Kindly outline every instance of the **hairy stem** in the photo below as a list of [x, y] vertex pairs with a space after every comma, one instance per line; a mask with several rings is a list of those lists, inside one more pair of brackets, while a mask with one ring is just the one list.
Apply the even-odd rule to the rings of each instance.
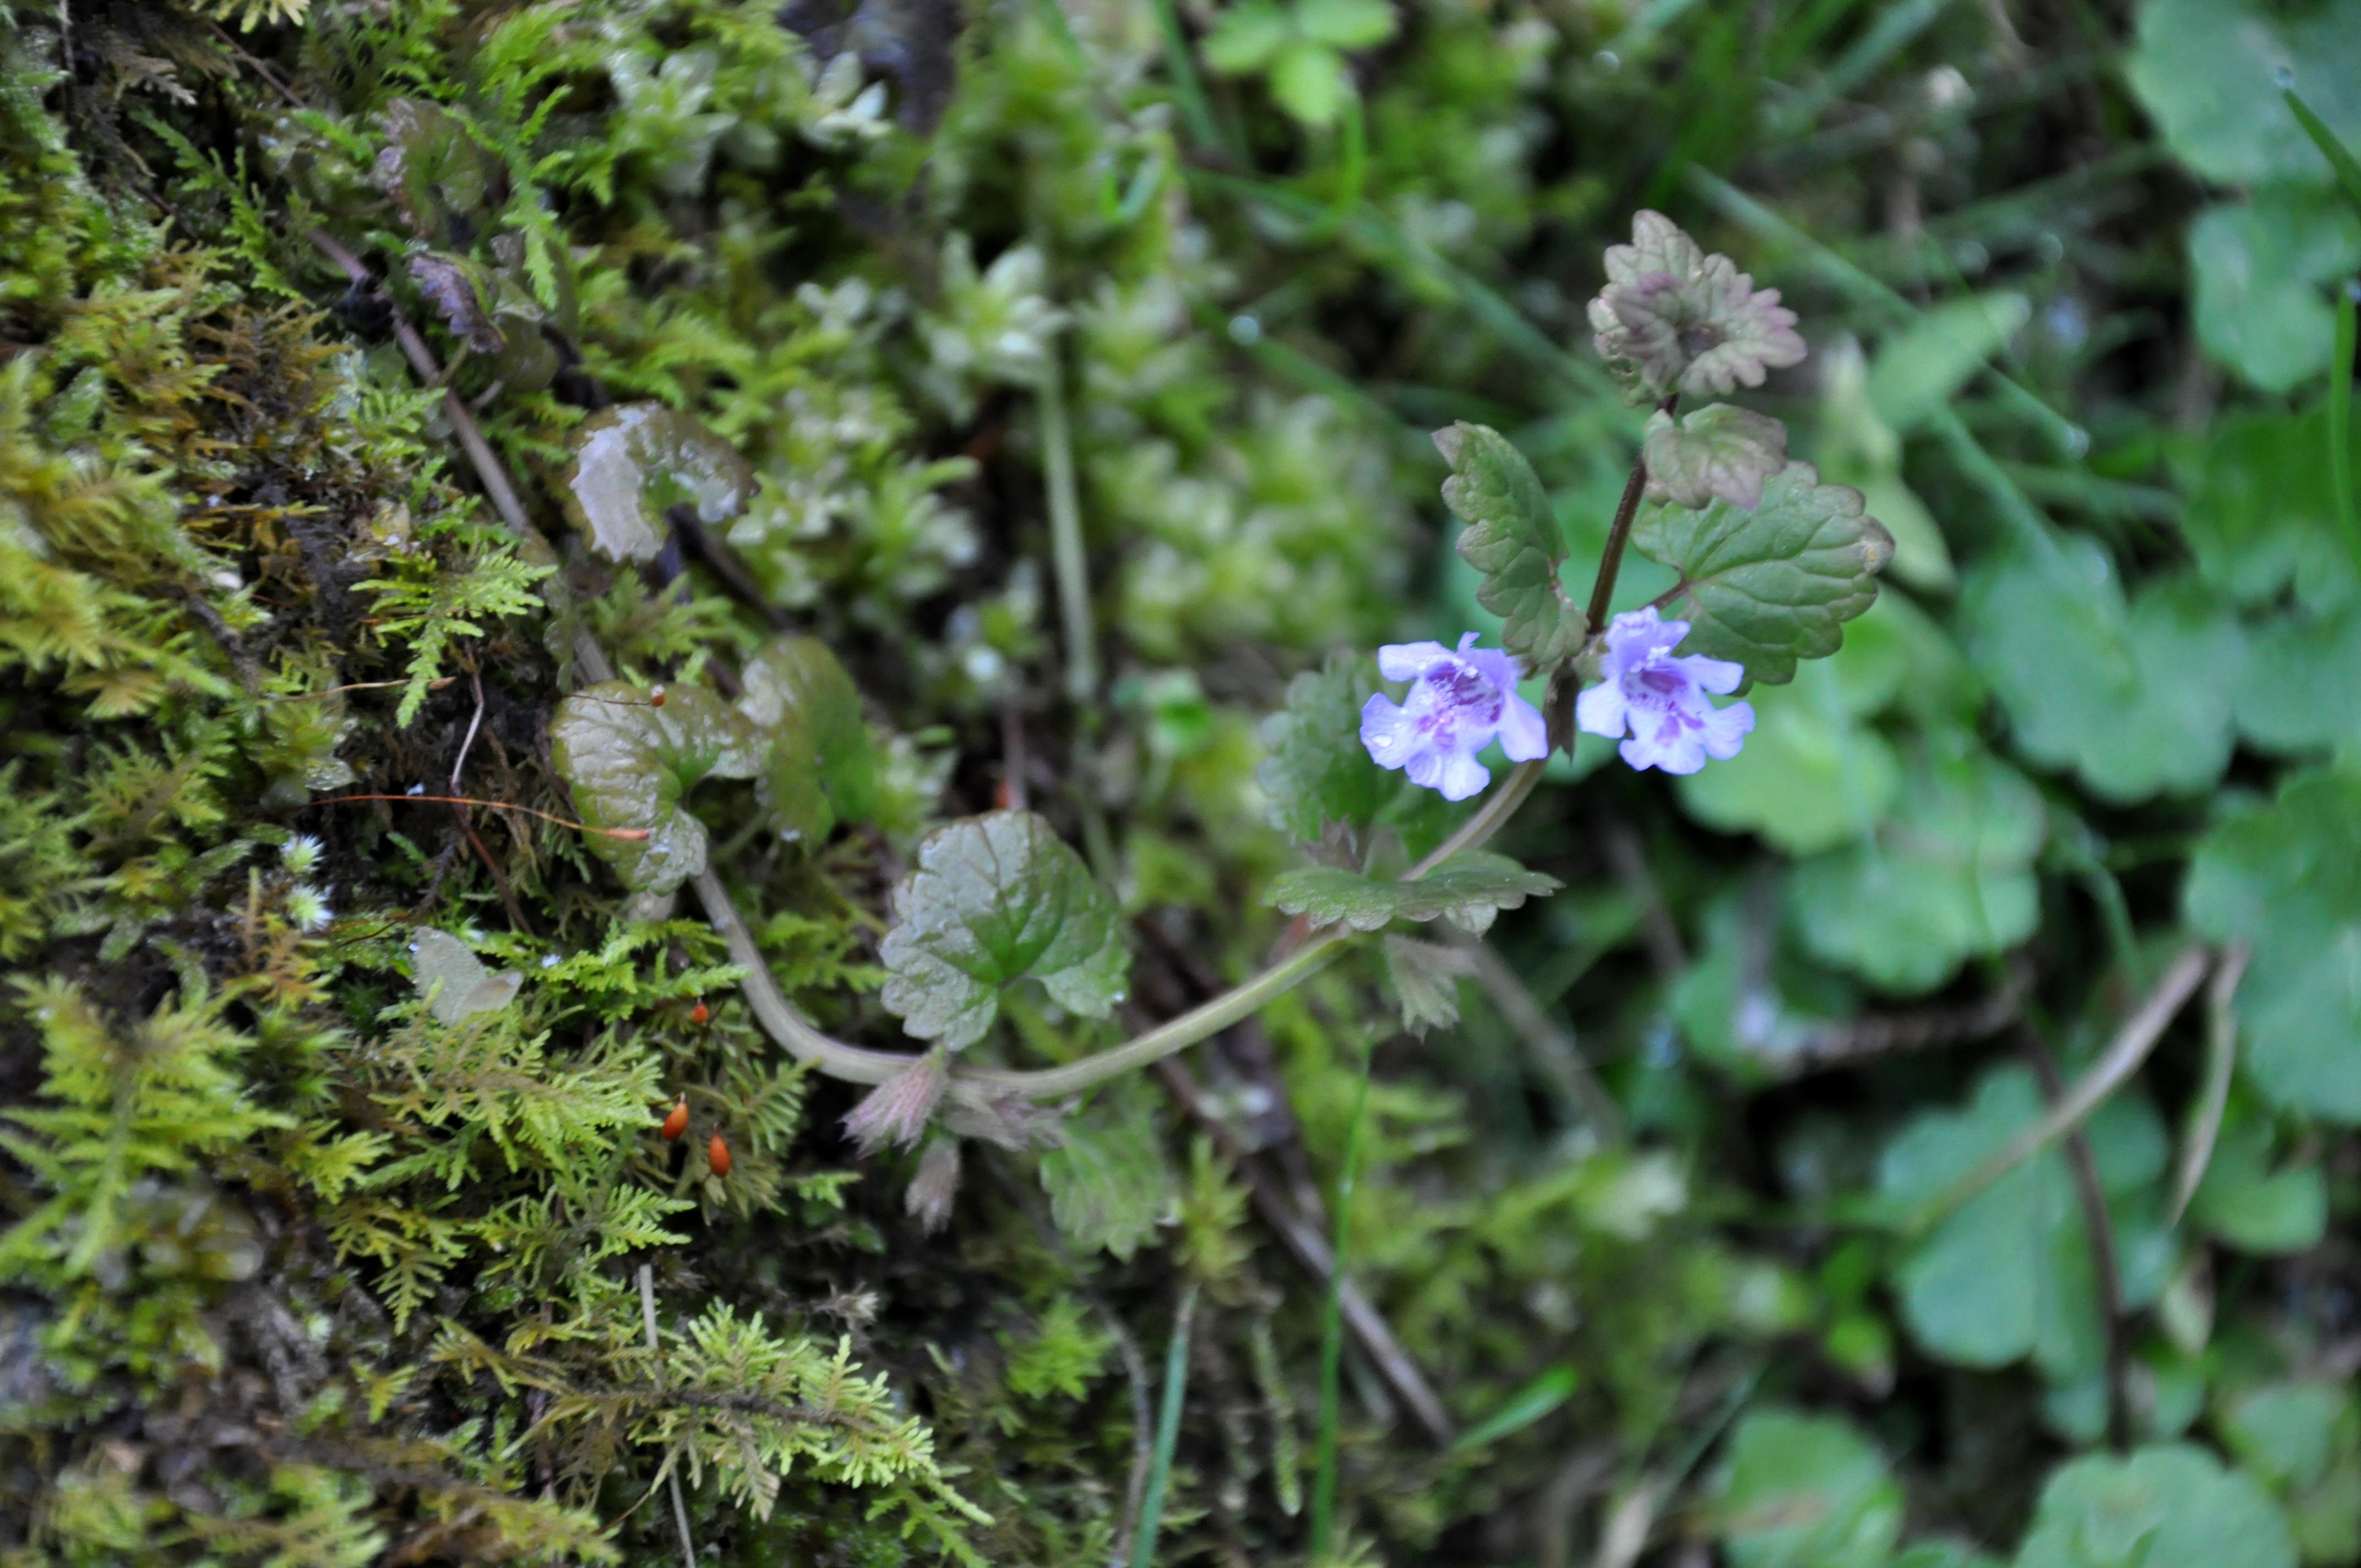
[[[963, 1068], [955, 1075], [971, 1082], [1041, 1100], [1072, 1094], [1176, 1053], [1237, 1023], [1325, 967], [1358, 935], [1341, 924], [1318, 932], [1295, 951], [1229, 992], [1111, 1050], [1061, 1067], [1038, 1070]], [[861, 1084], [882, 1084], [918, 1060], [915, 1055], [870, 1049], [837, 1040], [806, 1020], [785, 997], [717, 871], [709, 863], [692, 883], [710, 926], [723, 938], [733, 962], [747, 972], [741, 990], [760, 1025], [785, 1050], [832, 1077]], [[548, 543], [533, 523], [502, 465], [462, 400], [446, 394], [445, 411], [471, 466], [502, 520], [538, 558], [555, 560]], [[1458, 830], [1404, 875], [1405, 882], [1422, 879], [1454, 854], [1481, 846], [1510, 817], [1541, 779], [1543, 762], [1521, 762]], [[420, 378], [434, 385], [442, 373], [429, 346], [397, 308], [393, 313], [396, 336]], [[313, 230], [311, 239], [358, 287], [371, 287], [376, 280], [358, 258], [323, 230]], [[613, 678], [612, 664], [587, 629], [576, 637], [577, 664], [593, 682]], [[544, 580], [552, 610], [563, 616], [573, 609], [560, 574]], [[1055, 402], [1058, 429], [1064, 429], [1062, 398], [1044, 398], [1045, 444], [1049, 444], [1049, 409]], [[1629, 517], [1619, 513], [1620, 530], [1628, 533]], [[1067, 500], [1071, 500], [1070, 444]], [[1073, 538], [1079, 546], [1079, 515], [1075, 514]], [[1626, 514], [1637, 504], [1627, 495]]]
[[[1587, 611], [1587, 626], [1589, 636], [1596, 638], [1607, 623], [1620, 564], [1643, 492], [1647, 475], [1644, 454], [1636, 456], [1610, 526], [1609, 532], [1591, 591]], [[1659, 410], [1671, 414], [1679, 400], [1677, 392], [1660, 401]]]

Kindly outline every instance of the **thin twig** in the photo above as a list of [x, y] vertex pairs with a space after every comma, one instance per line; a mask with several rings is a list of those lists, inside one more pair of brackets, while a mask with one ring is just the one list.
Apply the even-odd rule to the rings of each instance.
[[470, 666], [468, 674], [475, 699], [474, 712], [454, 763], [449, 784], [455, 799], [451, 808], [460, 828], [486, 869], [515, 927], [528, 935], [537, 935], [504, 872], [472, 825], [471, 807], [464, 802], [462, 773], [483, 719], [486, 704], [479, 671]]
[[1129, 1387], [1134, 1433], [1134, 1458], [1126, 1488], [1124, 1517], [1110, 1552], [1110, 1568], [1123, 1568], [1128, 1560], [1128, 1545], [1139, 1522], [1154, 1452], [1154, 1411], [1148, 1392], [1147, 1362], [1135, 1335], [1105, 1301], [1093, 1296], [1093, 1303], [1115, 1339]]
[[2208, 1038], [2205, 1069], [2176, 1175], [2169, 1223], [2179, 1224], [2203, 1178], [2222, 1127], [2234, 1072], [2239, 1029], [2232, 1003], [2251, 956], [2251, 947], [2242, 940], [2225, 948], [2208, 988]]
[[[661, 1388], [663, 1365], [651, 1265], [642, 1263], [636, 1272], [642, 1310], [645, 1339], [653, 1358], [651, 1376]], [[677, 1470], [668, 1467], [666, 1472], [685, 1568], [697, 1568], [696, 1548]]]
[[1026, 777], [1027, 762], [1022, 716], [1013, 697], [1001, 706], [1000, 723], [1003, 754], [1002, 806], [1012, 812], [1028, 809], [1029, 796]]
[[370, 802], [470, 805], [494, 809], [517, 811], [569, 829], [630, 842], [645, 841], [651, 835], [647, 828], [612, 828], [594, 827], [548, 812], [513, 803], [456, 795], [434, 795], [422, 793], [396, 794], [374, 792], [321, 798], [309, 801], [295, 809], [330, 805]]
[[1496, 1010], [1527, 1045], [1529, 1055], [1565, 1108], [1577, 1112], [1605, 1144], [1623, 1143], [1626, 1132], [1619, 1107], [1593, 1073], [1571, 1033], [1543, 1009], [1509, 965], [1483, 940], [1455, 932], [1451, 940], [1472, 959], [1475, 977]]
[[2151, 992], [2125, 1021], [2097, 1062], [2037, 1123], [1937, 1195], [1914, 1218], [1910, 1230], [1927, 1228], [2075, 1129], [2139, 1067], [2205, 974], [2212, 957], [2202, 945], [2191, 944], [2177, 956]]
[[[2128, 1390], [2128, 1332], [2121, 1283], [2119, 1249], [2094, 1155], [2084, 1129], [2078, 1124], [2064, 1135], [2065, 1151], [2090, 1240], [2105, 1333], [2108, 1442], [2118, 1453], [2129, 1448], [2131, 1431]], [[2037, 1031], [2028, 1026], [2024, 1031], [2026, 1056], [2040, 1081], [2044, 1096], [2056, 1105], [2065, 1093], [2065, 1084], [2054, 1055]]]
[[1996, 1035], [2019, 1019], [2028, 978], [2023, 965], [2012, 965], [2000, 986], [1984, 998], [1963, 1006], [1923, 1009], [1905, 1013], [1866, 1015], [1815, 1032], [1791, 1050], [1778, 1054], [1753, 1052], [1758, 1060], [1793, 1075], [1851, 1066], [1869, 1058], [1965, 1043]]
[[1688, 959], [1683, 940], [1658, 888], [1635, 832], [1619, 814], [1608, 813], [1603, 819], [1603, 844], [1612, 871], [1640, 905], [1642, 936], [1654, 967], [1665, 977], [1676, 976], [1686, 968]]
[[682, 502], [667, 509], [665, 517], [686, 554], [694, 555], [709, 569], [730, 595], [775, 631], [790, 630], [795, 619], [782, 607], [769, 600], [751, 568], [717, 532], [701, 521], [693, 506]]

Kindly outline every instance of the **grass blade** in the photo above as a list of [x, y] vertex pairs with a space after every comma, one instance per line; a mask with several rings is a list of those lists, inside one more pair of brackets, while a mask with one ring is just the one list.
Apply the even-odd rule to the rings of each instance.
[[1365, 1062], [1350, 1120], [1334, 1205], [1334, 1264], [1323, 1307], [1317, 1440], [1309, 1557], [1315, 1565], [1326, 1561], [1332, 1544], [1336, 1486], [1342, 1331], [1341, 1294], [1349, 1264], [1350, 1221], [1356, 1188], [1356, 1169], [1371, 1074], [1370, 1064]]
[[2361, 163], [2300, 95], [2291, 89], [2283, 89], [2282, 95], [2293, 115], [2334, 170], [2338, 182], [2357, 213], [2361, 213]]
[[2349, 550], [2361, 564], [2361, 516], [2357, 516], [2351, 441], [2353, 387], [2356, 338], [2356, 306], [2354, 288], [2349, 281], [2337, 290], [2334, 351], [2328, 389], [2329, 467], [2339, 523]]
[[1131, 1568], [1151, 1568], [1175, 1451], [1180, 1415], [1185, 1399], [1190, 1341], [1198, 1287], [1193, 1283], [1183, 1288], [1168, 1352], [1152, 1463], [1130, 1557]]
[[2232, 1002], [2248, 962], [2249, 950], [2243, 942], [2224, 950], [2208, 990], [2208, 1041], [2203, 1077], [2191, 1113], [2176, 1174], [2168, 1223], [2177, 1225], [2184, 1215], [2210, 1162], [2224, 1116], [2235, 1063], [2238, 1027]]

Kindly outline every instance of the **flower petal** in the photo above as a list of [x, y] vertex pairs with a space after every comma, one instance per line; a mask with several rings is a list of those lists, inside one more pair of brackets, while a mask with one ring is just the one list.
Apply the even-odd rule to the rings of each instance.
[[1484, 789], [1490, 781], [1489, 770], [1466, 752], [1456, 751], [1446, 754], [1435, 785], [1445, 799], [1455, 802], [1468, 798]]
[[1511, 690], [1507, 691], [1499, 728], [1499, 736], [1504, 755], [1510, 761], [1519, 762], [1542, 759], [1548, 754], [1547, 726], [1541, 712]]
[[1409, 680], [1416, 678], [1433, 663], [1454, 657], [1452, 652], [1438, 642], [1430, 641], [1411, 643], [1381, 646], [1377, 652], [1380, 673], [1390, 680]]
[[1744, 676], [1743, 665], [1697, 654], [1669, 661], [1702, 690], [1717, 694], [1726, 694], [1735, 690]]
[[1749, 702], [1738, 701], [1709, 713], [1704, 722], [1701, 737], [1703, 748], [1710, 757], [1724, 760], [1735, 757], [1755, 725], [1754, 713]]
[[1610, 679], [1582, 692], [1576, 701], [1576, 715], [1578, 729], [1611, 739], [1625, 734], [1627, 717], [1625, 697], [1619, 680]]
[[1619, 748], [1625, 761], [1639, 771], [1653, 766], [1674, 774], [1690, 774], [1701, 770], [1707, 758], [1699, 728], [1674, 712], [1651, 717], [1644, 728], [1639, 729]]
[[1371, 759], [1382, 768], [1396, 769], [1405, 766], [1419, 748], [1422, 740], [1411, 713], [1382, 694], [1372, 694], [1362, 710], [1360, 738]]

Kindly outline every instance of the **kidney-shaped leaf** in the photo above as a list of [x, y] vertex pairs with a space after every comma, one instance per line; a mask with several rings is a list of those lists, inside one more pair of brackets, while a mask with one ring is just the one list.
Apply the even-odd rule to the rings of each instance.
[[565, 474], [562, 499], [569, 521], [588, 537], [595, 552], [613, 561], [651, 561], [663, 550], [667, 530], [663, 515], [672, 505], [687, 504], [702, 522], [719, 523], [743, 512], [756, 488], [752, 468], [733, 446], [693, 417], [653, 401], [616, 405], [590, 416], [575, 433], [570, 443], [576, 457]]
[[862, 820], [874, 813], [877, 786], [876, 763], [857, 686], [834, 653], [816, 638], [785, 635], [767, 642], [745, 666], [740, 710], [768, 737], [768, 750], [757, 784], [760, 800], [782, 835], [812, 842], [824, 839], [839, 820]]
[[1053, 1220], [1060, 1233], [1084, 1251], [1103, 1248], [1125, 1261], [1152, 1234], [1171, 1200], [1175, 1185], [1149, 1101], [1127, 1084], [1104, 1094], [1089, 1110], [1063, 1124], [1060, 1144], [1042, 1156], [1039, 1178], [1049, 1197]]
[[1760, 504], [1751, 510], [1717, 499], [1701, 510], [1652, 505], [1638, 519], [1631, 540], [1645, 554], [1680, 572], [1682, 581], [1671, 610], [1692, 625], [1680, 652], [1739, 662], [1752, 679], [1779, 685], [1792, 679], [1796, 661], [1834, 652], [1842, 639], [1841, 623], [1864, 612], [1876, 598], [1875, 575], [1893, 555], [1893, 540], [1882, 525], [1863, 513], [1860, 491], [1819, 483], [1812, 465], [1793, 462], [1764, 482]]
[[912, 1036], [960, 1048], [982, 1037], [995, 1019], [1002, 990], [1027, 977], [1039, 981], [1058, 1004], [1086, 1016], [1104, 1017], [1122, 997], [1129, 963], [1115, 904], [1047, 821], [1031, 812], [1000, 811], [953, 822], [928, 836], [918, 847], [917, 866], [895, 889], [895, 925], [882, 943], [881, 955], [889, 972], [881, 996]]
[[619, 681], [588, 686], [563, 700], [551, 724], [552, 754], [558, 772], [567, 781], [575, 810], [590, 828], [644, 829], [645, 840], [619, 839], [595, 832], [586, 836], [586, 843], [635, 892], [669, 893], [705, 868], [708, 839], [704, 825], [682, 806], [682, 795], [706, 775], [749, 779], [757, 772], [757, 750], [744, 718], [708, 692], [688, 685], [672, 686], [662, 707], [652, 704], [644, 688]]
[[2267, 1098], [2279, 1106], [2345, 1124], [2361, 1123], [2361, 1055], [2353, 1047], [2361, 1025], [2361, 778], [2331, 766], [2290, 778], [2270, 806], [2230, 817], [2212, 829], [2198, 846], [2184, 896], [2190, 925], [2215, 940], [2248, 939], [2254, 943], [2254, 959], [2236, 994], [2235, 1007], [2246, 1027], [2240, 1066]]
[[2177, 1443], [2147, 1446], [2124, 1456], [2098, 1453], [2078, 1458], [2057, 1470], [2044, 1489], [2032, 1526], [2015, 1561], [2017, 1568], [2293, 1568], [2298, 1559], [2282, 1513], [2261, 1485], [2244, 1472], [2226, 1471], [2213, 1455], [2192, 1445]]
[[1750, 1411], [1734, 1433], [1709, 1519], [1734, 1568], [1881, 1568], [1889, 1562], [1903, 1524], [1903, 1494], [1878, 1449], [1846, 1420], [1779, 1409]]

